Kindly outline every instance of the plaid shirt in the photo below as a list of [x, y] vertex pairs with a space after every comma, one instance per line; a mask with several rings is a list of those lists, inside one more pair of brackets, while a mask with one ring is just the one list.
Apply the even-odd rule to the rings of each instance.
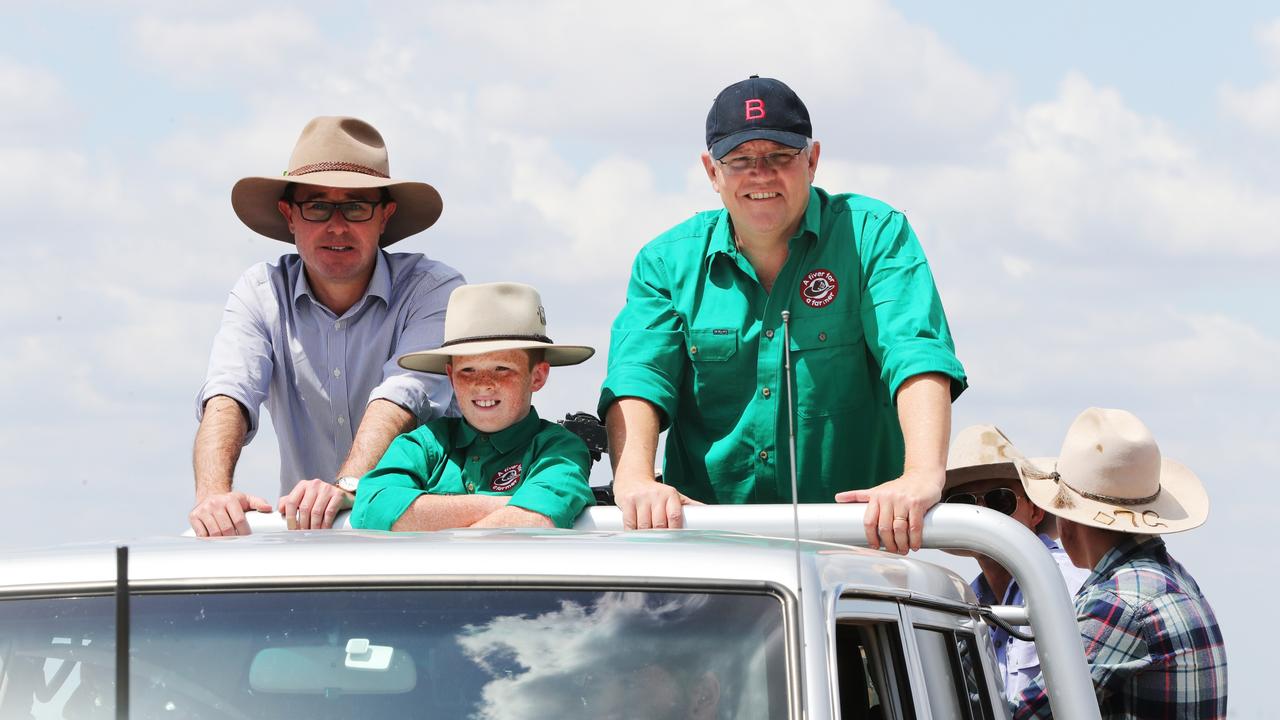
[[[1225, 718], [1227, 709], [1227, 663], [1224, 642], [1213, 612], [1191, 575], [1169, 555], [1161, 537], [1129, 535], [1103, 557], [1075, 598], [1077, 618], [1103, 720], [1118, 718], [1156, 719], [1161, 718]], [[1053, 717], [1042, 674], [1023, 691], [1014, 719]]]

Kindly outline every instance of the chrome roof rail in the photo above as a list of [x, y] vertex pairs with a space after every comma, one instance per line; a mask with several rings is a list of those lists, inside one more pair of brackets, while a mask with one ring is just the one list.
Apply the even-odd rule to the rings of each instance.
[[[1055, 717], [1064, 720], [1101, 720], [1091, 678], [1084, 657], [1074, 607], [1061, 578], [1060, 571], [1040, 540], [1023, 525], [1000, 513], [978, 506], [938, 505], [927, 513], [923, 530], [923, 547], [933, 549], [960, 549], [978, 552], [993, 558], [1011, 572], [1023, 591]], [[716, 506], [684, 506], [686, 529], [730, 531], [785, 538], [793, 537], [793, 518], [791, 505], [724, 505]], [[859, 547], [867, 547], [862, 521], [865, 504], [804, 504], [799, 506], [800, 538]], [[621, 512], [615, 507], [588, 507], [575, 524], [577, 530], [622, 530]]]

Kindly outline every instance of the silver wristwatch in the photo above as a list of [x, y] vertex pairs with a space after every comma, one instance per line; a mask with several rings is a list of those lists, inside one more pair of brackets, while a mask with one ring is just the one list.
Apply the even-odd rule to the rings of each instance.
[[339, 477], [336, 482], [337, 487], [352, 494], [356, 493], [360, 480], [359, 476], [348, 476]]

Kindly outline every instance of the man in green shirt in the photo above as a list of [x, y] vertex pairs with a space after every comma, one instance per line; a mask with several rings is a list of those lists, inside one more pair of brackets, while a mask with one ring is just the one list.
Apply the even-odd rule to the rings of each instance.
[[531, 394], [545, 386], [550, 366], [582, 363], [595, 352], [591, 347], [553, 344], [546, 334], [545, 314], [537, 291], [518, 282], [460, 286], [449, 297], [442, 348], [406, 354], [398, 362], [407, 369], [449, 375], [463, 418], [439, 418], [395, 439], [375, 468], [359, 480], [351, 518], [352, 527], [391, 530], [429, 530], [460, 527], [571, 527], [578, 514], [593, 500], [588, 481], [590, 458], [586, 443], [565, 428], [540, 419], [531, 405]]
[[[790, 88], [776, 80], [754, 76], [721, 91], [708, 114], [704, 168], [725, 209], [697, 214], [644, 246], [635, 260], [625, 305], [613, 325], [608, 367], [599, 406], [609, 431], [615, 496], [629, 528], [680, 527], [683, 504], [790, 502], [788, 401], [784, 375], [784, 335], [790, 337], [800, 502], [868, 502], [864, 523], [869, 543], [898, 553], [919, 548], [924, 513], [938, 501], [944, 481], [951, 402], [967, 385], [925, 256], [905, 217], [884, 203], [855, 194], [834, 195], [812, 186], [820, 153], [805, 106]], [[654, 479], [657, 435], [667, 428], [663, 485]]]

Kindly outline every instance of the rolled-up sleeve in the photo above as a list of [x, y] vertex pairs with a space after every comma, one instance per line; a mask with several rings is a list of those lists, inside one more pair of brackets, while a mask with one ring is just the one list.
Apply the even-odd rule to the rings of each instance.
[[683, 324], [672, 302], [670, 285], [661, 258], [648, 247], [638, 255], [633, 267], [625, 304], [613, 324], [606, 373], [598, 406], [598, 414], [603, 418], [614, 401], [623, 397], [636, 397], [649, 401], [659, 408], [661, 426], [665, 430], [676, 411], [686, 358]]
[[259, 425], [260, 409], [268, 394], [273, 369], [272, 336], [264, 315], [263, 294], [271, 294], [266, 280], [254, 267], [241, 277], [231, 292], [223, 312], [221, 324], [215, 337], [205, 381], [196, 396], [196, 421], [202, 420], [206, 402], [214, 396], [223, 395], [234, 399], [244, 407], [249, 417], [249, 427], [245, 439], [246, 444], [253, 438]]
[[866, 215], [860, 250], [863, 277], [862, 320], [867, 332], [867, 346], [881, 369], [881, 379], [894, 398], [902, 383], [911, 377], [925, 373], [941, 373], [951, 378], [951, 399], [956, 399], [968, 385], [965, 372], [955, 353], [954, 345], [939, 295], [925, 255], [906, 218], [899, 212]]
[[436, 450], [423, 444], [418, 434], [410, 432], [399, 436], [392, 442], [375, 468], [360, 480], [349, 523], [355, 528], [389, 530], [419, 496], [426, 494], [428, 468], [432, 467], [436, 457]]
[[395, 403], [412, 413], [423, 423], [444, 415], [452, 403], [452, 389], [445, 376], [406, 370], [398, 365], [398, 358], [406, 353], [439, 347], [442, 342], [444, 321], [448, 299], [452, 291], [466, 282], [461, 275], [445, 266], [448, 272], [431, 272], [419, 280], [411, 298], [407, 303], [405, 322], [391, 357], [383, 365], [381, 382], [371, 390], [368, 401], [383, 399]]
[[507, 503], [549, 517], [558, 528], [571, 528], [578, 515], [593, 501], [588, 479], [590, 464], [589, 452], [584, 442], [570, 432], [555, 426], [539, 437], [526, 477]]

